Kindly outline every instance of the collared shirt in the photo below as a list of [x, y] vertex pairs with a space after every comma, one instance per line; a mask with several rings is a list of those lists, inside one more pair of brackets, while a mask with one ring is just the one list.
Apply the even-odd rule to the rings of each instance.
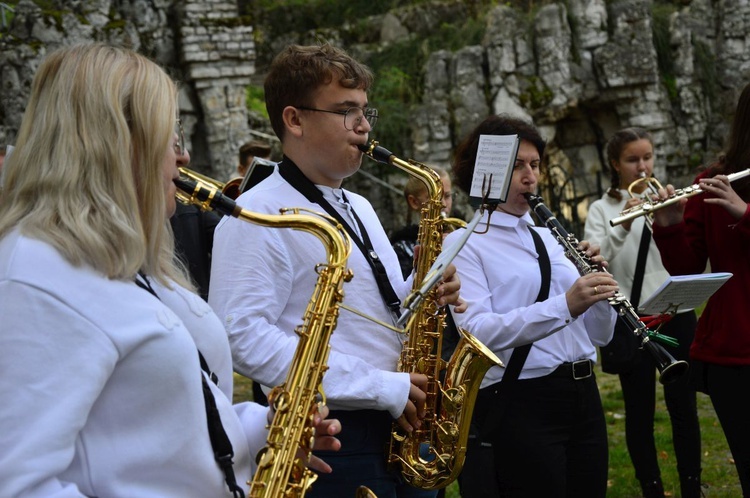
[[[315, 235], [277, 225], [271, 228], [227, 217], [218, 226], [215, 235], [209, 303], [223, 321], [229, 335], [235, 370], [267, 386], [283, 384], [298, 343], [295, 328], [301, 324], [317, 282], [316, 265], [327, 261], [325, 249]], [[404, 336], [341, 308], [336, 328], [330, 339], [331, 351], [328, 361], [329, 368], [322, 382], [331, 409], [385, 409], [394, 417], [400, 416], [408, 399], [410, 383], [408, 374], [396, 372]], [[392, 315], [382, 298], [369, 264], [355, 245], [346, 265], [353, 270], [354, 278], [343, 286], [345, 304], [386, 323], [392, 323]], [[323, 213], [323, 208], [309, 201], [282, 178], [277, 169], [272, 175], [237, 199], [239, 205], [255, 213], [277, 214], [282, 207], [300, 207]], [[403, 299], [409, 291], [411, 282], [403, 279], [397, 258], [370, 202], [356, 194], [346, 191], [346, 196], [362, 222], [399, 298]], [[337, 209], [345, 209], [337, 202]]]
[[[549, 374], [562, 363], [586, 359], [596, 360], [596, 346], [607, 344], [612, 337], [616, 313], [606, 301], [595, 304], [581, 316], [571, 317], [565, 294], [579, 276], [575, 266], [565, 257], [563, 249], [546, 228], [531, 228], [533, 221], [528, 213], [521, 218], [501, 212], [491, 213], [488, 232], [472, 234], [453, 262], [461, 279], [461, 295], [468, 303], [467, 312], [453, 315], [457, 323], [490, 348], [506, 365], [514, 348], [532, 342], [534, 343], [520, 375], [521, 379], [534, 378]], [[551, 262], [551, 279], [549, 297], [545, 301], [535, 302], [541, 286], [541, 273], [536, 250], [529, 229], [535, 229], [542, 237]], [[482, 388], [497, 382], [502, 378], [505, 369], [493, 366], [484, 377]], [[461, 234], [457, 231], [447, 235], [446, 245]], [[488, 214], [486, 212], [478, 230], [486, 226]]]
[[48, 243], [23, 236], [16, 229], [0, 240], [0, 369], [6, 375], [0, 376], [0, 428], [0, 496], [46, 497], [51, 496], [97, 496], [157, 498], [173, 496], [201, 498], [230, 496], [221, 471], [216, 464], [207, 429], [205, 406], [197, 346], [203, 350], [209, 365], [217, 370], [224, 391], [209, 381], [224, 428], [235, 452], [234, 469], [238, 484], [244, 488], [256, 453], [265, 443], [268, 408], [250, 403], [231, 405], [231, 368], [228, 345], [220, 322], [200, 297], [175, 284], [172, 290], [153, 282], [159, 300], [130, 281], [113, 280], [85, 265], [73, 266]]

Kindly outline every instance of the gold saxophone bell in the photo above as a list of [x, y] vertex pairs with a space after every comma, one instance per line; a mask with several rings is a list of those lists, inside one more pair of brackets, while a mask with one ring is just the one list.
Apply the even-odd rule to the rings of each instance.
[[441, 216], [443, 223], [443, 229], [444, 233], [449, 233], [453, 231], [458, 228], [466, 228], [467, 222], [461, 218], [449, 217], [445, 212], [441, 212]]
[[[448, 485], [457, 478], [464, 464], [470, 425], [475, 402], [482, 379], [489, 368], [502, 365], [501, 359], [464, 329], [459, 329], [460, 339], [448, 363], [441, 358], [443, 337], [446, 324], [446, 309], [437, 305], [436, 289], [432, 287], [415, 311], [406, 326], [406, 337], [397, 368], [401, 372], [426, 374], [428, 381], [426, 391], [425, 414], [421, 427], [407, 434], [396, 422], [392, 427], [388, 463], [399, 472], [406, 483], [422, 489], [437, 489]], [[373, 160], [394, 166], [419, 179], [427, 188], [428, 200], [421, 206], [418, 241], [421, 248], [415, 267], [413, 292], [418, 290], [441, 252], [445, 222], [442, 214], [443, 187], [439, 175], [429, 167], [416, 161], [400, 159], [374, 141], [359, 148]]]
[[358, 498], [377, 498], [377, 495], [371, 490], [365, 486], [361, 486], [356, 490], [355, 497]]

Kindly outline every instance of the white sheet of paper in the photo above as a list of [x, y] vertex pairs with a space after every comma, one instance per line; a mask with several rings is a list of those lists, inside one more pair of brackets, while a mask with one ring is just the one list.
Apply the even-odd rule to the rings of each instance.
[[719, 273], [707, 273], [691, 275], [671, 276], [647, 299], [639, 307], [639, 312], [646, 315], [652, 315], [672, 312], [692, 310], [701, 305], [732, 276], [732, 273], [723, 272]]
[[487, 189], [485, 178], [489, 179], [492, 174], [492, 181], [489, 187], [489, 200], [497, 202], [506, 202], [508, 191], [518, 148], [519, 140], [518, 135], [480, 135], [470, 194], [472, 198], [482, 199], [483, 195], [482, 187], [484, 182]]

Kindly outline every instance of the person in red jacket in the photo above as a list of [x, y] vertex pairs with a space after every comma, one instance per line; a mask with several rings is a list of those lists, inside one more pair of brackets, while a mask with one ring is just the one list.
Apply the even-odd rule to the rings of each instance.
[[[733, 275], [709, 300], [700, 318], [690, 353], [691, 358], [703, 365], [699, 382], [710, 397], [732, 453], [745, 497], [750, 496], [750, 411], [750, 399], [746, 394], [750, 381], [750, 307], [747, 300], [750, 292], [750, 176], [730, 181], [727, 176], [750, 168], [750, 83], [741, 92], [725, 151], [717, 161], [697, 176], [696, 182], [704, 193], [654, 211], [654, 239], [660, 251], [665, 268], [673, 275], [702, 273], [709, 264], [712, 272], [729, 272]], [[676, 190], [671, 184], [660, 190], [660, 197], [663, 201]]]

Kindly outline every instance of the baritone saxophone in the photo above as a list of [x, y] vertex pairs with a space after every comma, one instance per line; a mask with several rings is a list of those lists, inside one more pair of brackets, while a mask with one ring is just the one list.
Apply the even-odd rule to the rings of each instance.
[[269, 402], [275, 409], [266, 444], [258, 455], [258, 468], [250, 485], [249, 498], [302, 498], [318, 476], [306, 466], [312, 452], [314, 432], [313, 420], [320, 402], [325, 403], [322, 381], [327, 365], [330, 338], [338, 320], [339, 306], [343, 298], [343, 284], [352, 278], [352, 272], [346, 266], [351, 249], [351, 241], [348, 235], [335, 220], [318, 213], [301, 213], [299, 209], [282, 209], [279, 215], [258, 214], [242, 209], [235, 202], [219, 192], [217, 188], [199, 181], [195, 183], [179, 179], [174, 181], [178, 187], [178, 199], [198, 205], [203, 209], [212, 209], [259, 225], [280, 228], [291, 228], [313, 234], [325, 245], [328, 262], [318, 264], [315, 269], [318, 275], [314, 291], [303, 316], [303, 323], [295, 329], [300, 338], [285, 381], [269, 393]]
[[[445, 487], [457, 478], [463, 466], [474, 404], [482, 380], [489, 367], [503, 364], [488, 348], [465, 330], [459, 328], [460, 340], [447, 364], [441, 357], [446, 310], [437, 305], [437, 287], [435, 285], [416, 310], [406, 326], [407, 337], [399, 362], [399, 371], [425, 374], [428, 379], [425, 408], [426, 415], [420, 428], [408, 434], [397, 424], [393, 423], [388, 460], [409, 484], [424, 489], [435, 489]], [[439, 175], [427, 166], [412, 160], [404, 161], [395, 156], [372, 140], [370, 145], [363, 145], [359, 148], [374, 160], [395, 166], [421, 180], [430, 195], [421, 210], [417, 244], [421, 246], [415, 269], [413, 290], [417, 290], [441, 251], [445, 221], [442, 216], [443, 187]]]

